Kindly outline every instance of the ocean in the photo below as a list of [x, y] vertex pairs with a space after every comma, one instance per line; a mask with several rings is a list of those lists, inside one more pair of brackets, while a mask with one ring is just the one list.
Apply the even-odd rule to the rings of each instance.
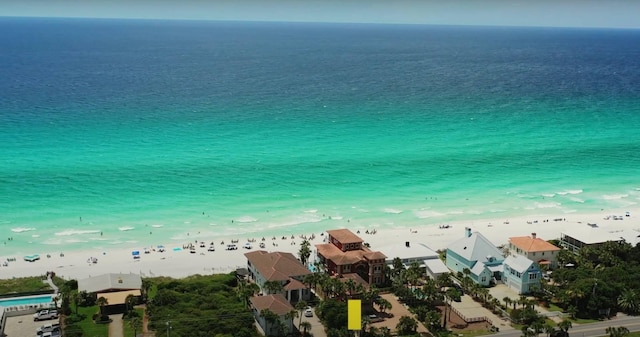
[[196, 239], [213, 240], [221, 236], [253, 237], [317, 233], [330, 228], [406, 228], [475, 219], [506, 218], [522, 215], [567, 214], [633, 207], [640, 201], [640, 30], [392, 25], [17, 18], [0, 18], [0, 242], [0, 256], [77, 250], [140, 247], [155, 244], [176, 245]]

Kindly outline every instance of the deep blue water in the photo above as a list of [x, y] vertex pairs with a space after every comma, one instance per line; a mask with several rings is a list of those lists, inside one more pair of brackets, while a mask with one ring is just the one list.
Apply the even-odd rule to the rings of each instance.
[[629, 30], [381, 25], [0, 18], [0, 233], [15, 239], [6, 246], [0, 246], [0, 255], [49, 247], [53, 250], [108, 246], [134, 246], [149, 238], [150, 227], [155, 241], [183, 240], [187, 231], [203, 236], [315, 231], [338, 227], [399, 227], [467, 219], [528, 214], [590, 212], [606, 208], [635, 207], [640, 196], [640, 30]]

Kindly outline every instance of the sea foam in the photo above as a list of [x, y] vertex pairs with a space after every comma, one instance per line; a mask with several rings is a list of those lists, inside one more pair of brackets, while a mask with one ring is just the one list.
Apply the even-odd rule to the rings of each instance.
[[96, 234], [102, 232], [99, 230], [66, 230], [61, 232], [57, 232], [53, 235], [60, 236], [66, 236], [77, 235], [92, 234]]
[[18, 227], [16, 228], [12, 228], [11, 231], [15, 233], [20, 233], [29, 231], [33, 231], [37, 230], [34, 228], [28, 227], [30, 228], [22, 227]]
[[129, 226], [125, 226], [123, 227], [119, 227], [118, 230], [121, 231], [130, 231], [136, 228]]

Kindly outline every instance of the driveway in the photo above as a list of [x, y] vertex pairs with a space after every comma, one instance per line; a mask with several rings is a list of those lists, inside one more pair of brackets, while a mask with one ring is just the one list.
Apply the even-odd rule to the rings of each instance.
[[112, 321], [109, 325], [109, 337], [124, 337], [123, 325], [122, 314], [118, 314], [116, 315], [109, 315], [109, 317]]
[[[326, 333], [324, 329], [324, 327], [318, 318], [315, 312], [315, 308], [313, 308], [314, 313], [312, 317], [305, 317], [303, 313], [302, 320], [302, 322], [309, 322], [311, 325], [311, 330], [307, 331], [310, 332], [315, 337], [326, 337]], [[298, 323], [301, 319], [297, 318], [295, 320], [294, 318], [294, 323], [298, 328]], [[302, 332], [301, 328], [299, 330]]]
[[[381, 294], [380, 296], [390, 302], [392, 306], [392, 309], [387, 311], [387, 314], [392, 314], [392, 317], [386, 318], [381, 322], [373, 323], [370, 325], [378, 328], [387, 327], [392, 331], [396, 331], [396, 327], [399, 322], [401, 316], [408, 316], [414, 318], [416, 317], [409, 311], [407, 307], [398, 301], [397, 297], [393, 294]], [[422, 332], [426, 333], [428, 331], [424, 325], [419, 322], [417, 332], [421, 333]]]

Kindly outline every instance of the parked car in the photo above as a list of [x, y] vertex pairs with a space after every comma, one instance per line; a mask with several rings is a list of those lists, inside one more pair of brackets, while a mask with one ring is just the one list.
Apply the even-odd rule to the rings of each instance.
[[304, 316], [307, 317], [313, 317], [313, 311], [311, 307], [307, 307], [304, 312]]
[[42, 325], [42, 326], [36, 329], [36, 335], [41, 335], [48, 332], [59, 331], [60, 331], [60, 324], [58, 323], [50, 323], [48, 324]]
[[53, 319], [57, 319], [59, 316], [57, 310], [52, 310], [46, 309], [48, 310], [43, 310], [38, 312], [33, 315], [34, 321], [46, 320]]

